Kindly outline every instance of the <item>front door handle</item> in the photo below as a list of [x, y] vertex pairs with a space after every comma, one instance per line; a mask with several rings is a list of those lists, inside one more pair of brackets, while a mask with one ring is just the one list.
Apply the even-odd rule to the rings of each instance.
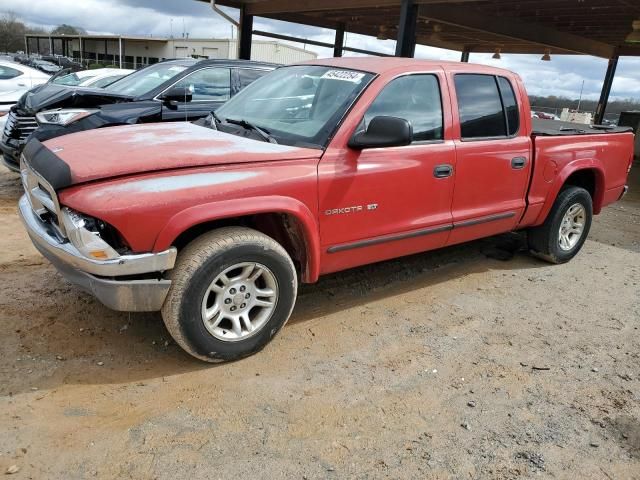
[[525, 157], [513, 157], [511, 161], [511, 165], [513, 169], [521, 169], [525, 167], [527, 161]]
[[448, 164], [441, 164], [443, 165], [438, 165], [434, 167], [433, 173], [434, 177], [439, 178], [446, 178], [451, 176], [453, 172], [453, 166]]

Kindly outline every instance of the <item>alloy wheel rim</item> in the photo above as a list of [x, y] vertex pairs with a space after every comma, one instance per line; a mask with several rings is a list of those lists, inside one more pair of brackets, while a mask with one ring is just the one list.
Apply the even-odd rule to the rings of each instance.
[[570, 251], [575, 247], [583, 235], [586, 221], [586, 211], [583, 205], [579, 203], [575, 203], [567, 210], [560, 224], [558, 242], [560, 248], [564, 251]]
[[255, 262], [242, 262], [228, 267], [214, 278], [204, 295], [201, 307], [202, 320], [205, 327], [213, 337], [225, 341], [235, 341], [244, 340], [258, 333], [273, 315], [276, 307], [278, 295], [278, 284], [275, 276], [265, 265]]

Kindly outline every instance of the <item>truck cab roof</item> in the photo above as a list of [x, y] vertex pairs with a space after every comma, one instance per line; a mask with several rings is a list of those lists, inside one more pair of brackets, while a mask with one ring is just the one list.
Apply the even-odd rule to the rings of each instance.
[[244, 67], [251, 66], [269, 68], [276, 68], [281, 66], [280, 64], [249, 60], [227, 59], [200, 59], [190, 58], [181, 58], [164, 60], [157, 63], [163, 63], [179, 65], [190, 67], [196, 66], [200, 67], [212, 65], [213, 66], [229, 66]]
[[477, 64], [454, 61], [417, 59], [413, 58], [393, 57], [337, 57], [333, 58], [319, 59], [303, 62], [300, 64], [331, 66], [359, 70], [377, 74], [381, 74], [400, 69], [404, 71], [412, 70], [440, 68], [445, 70], [466, 71], [470, 73], [483, 73], [496, 74], [506, 76], [511, 76], [516, 75], [511, 71], [495, 67]]

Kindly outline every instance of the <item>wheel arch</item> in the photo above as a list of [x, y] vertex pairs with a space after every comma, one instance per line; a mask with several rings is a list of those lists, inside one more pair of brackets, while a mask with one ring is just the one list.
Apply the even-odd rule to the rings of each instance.
[[599, 214], [602, 208], [605, 188], [605, 177], [604, 170], [601, 164], [593, 160], [580, 160], [567, 165], [559, 173], [551, 186], [543, 207], [535, 223], [536, 225], [544, 222], [560, 192], [567, 186], [577, 186], [583, 188], [589, 192], [591, 196], [593, 204], [593, 214]]
[[317, 281], [319, 275], [320, 255], [320, 245], [316, 219], [306, 205], [293, 198], [279, 197], [256, 197], [230, 200], [200, 205], [186, 209], [174, 215], [156, 238], [153, 251], [160, 251], [175, 245], [179, 250], [192, 240], [203, 233], [225, 226], [248, 226], [271, 237], [283, 246], [298, 268], [302, 282], [309, 283]]

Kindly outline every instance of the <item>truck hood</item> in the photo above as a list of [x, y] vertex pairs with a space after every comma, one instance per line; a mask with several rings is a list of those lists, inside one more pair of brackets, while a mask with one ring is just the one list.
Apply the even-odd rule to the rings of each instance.
[[23, 114], [33, 115], [46, 109], [75, 107], [73, 108], [94, 108], [101, 105], [127, 101], [131, 101], [132, 97], [107, 91], [103, 89], [92, 88], [72, 87], [48, 83], [39, 86], [26, 93], [19, 101], [16, 106], [19, 111]]
[[121, 176], [181, 168], [309, 158], [320, 158], [322, 150], [275, 144], [238, 136], [185, 122], [112, 127], [67, 135], [47, 141], [43, 144], [69, 167], [71, 177], [68, 185]]

